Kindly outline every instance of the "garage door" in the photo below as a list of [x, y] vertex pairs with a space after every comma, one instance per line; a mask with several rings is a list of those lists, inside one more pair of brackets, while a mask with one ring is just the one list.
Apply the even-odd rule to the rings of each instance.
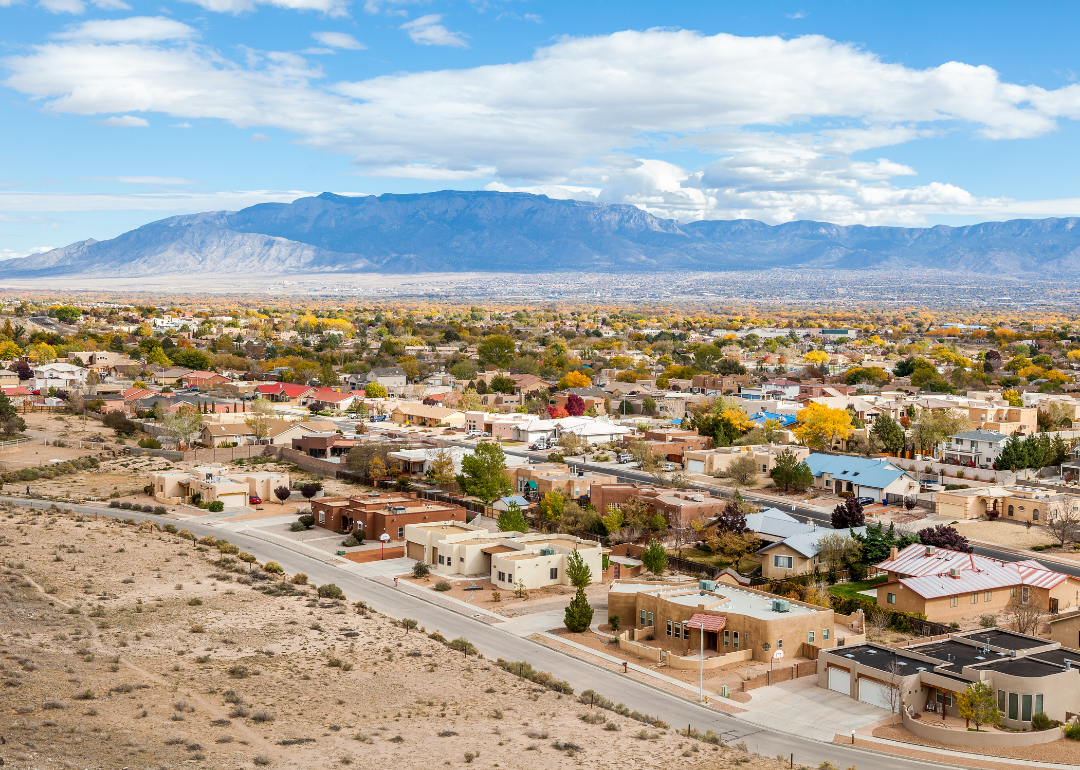
[[829, 666], [828, 671], [828, 689], [850, 696], [850, 672], [846, 670], [833, 666]]
[[407, 542], [406, 550], [408, 558], [420, 561], [424, 561], [425, 548], [422, 543], [412, 542]]
[[687, 472], [693, 472], [704, 473], [704, 460], [687, 460]]
[[888, 710], [890, 710], [889, 695], [887, 686], [874, 680], [864, 678], [860, 678], [858, 699], [862, 702]]

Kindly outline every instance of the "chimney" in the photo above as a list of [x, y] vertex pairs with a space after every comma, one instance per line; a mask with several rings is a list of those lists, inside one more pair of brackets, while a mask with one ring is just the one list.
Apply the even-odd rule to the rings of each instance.
[[890, 549], [890, 560], [895, 560], [898, 555], [898, 547], [894, 545]]

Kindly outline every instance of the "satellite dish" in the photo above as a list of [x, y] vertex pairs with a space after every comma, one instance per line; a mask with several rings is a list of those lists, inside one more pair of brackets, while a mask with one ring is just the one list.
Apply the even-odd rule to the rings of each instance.
[[388, 541], [391, 539], [389, 535], [388, 534], [384, 532], [385, 533], [381, 534], [379, 539], [384, 542]]

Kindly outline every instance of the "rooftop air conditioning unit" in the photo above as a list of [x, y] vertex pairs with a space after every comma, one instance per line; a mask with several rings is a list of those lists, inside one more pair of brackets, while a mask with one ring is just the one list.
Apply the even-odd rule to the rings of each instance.
[[949, 572], [951, 578], [957, 579], [961, 577], [962, 570], [958, 568], [951, 568]]
[[772, 602], [772, 610], [775, 612], [788, 612], [790, 609], [790, 604], [787, 600], [773, 599]]
[[936, 552], [936, 546], [927, 545], [924, 553], [928, 556], [933, 556]]
[[704, 591], [714, 591], [716, 588], [716, 582], [709, 580], [699, 580], [699, 590]]
[[388, 510], [395, 514], [403, 514], [406, 512], [406, 508], [403, 506], [393, 506]]
[[555, 552], [553, 548], [544, 547], [540, 549], [540, 554], [544, 556], [553, 556]]

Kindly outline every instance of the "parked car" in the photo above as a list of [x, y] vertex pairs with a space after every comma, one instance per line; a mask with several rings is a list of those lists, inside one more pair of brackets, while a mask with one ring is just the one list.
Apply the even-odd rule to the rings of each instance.
[[857, 500], [858, 503], [863, 506], [875, 504], [877, 502], [875, 498], [867, 497], [858, 497]]
[[625, 464], [633, 461], [633, 456], [629, 453], [619, 453], [616, 458], [618, 463]]
[[487, 435], [484, 431], [480, 430], [468, 430], [465, 435], [467, 437], [481, 437]]
[[263, 502], [261, 498], [257, 496], [251, 495], [253, 496], [249, 496], [249, 503], [257, 505]]
[[674, 471], [681, 468], [681, 466], [677, 464], [669, 462], [666, 462], [658, 464], [658, 469], [667, 472]]
[[546, 441], [537, 441], [530, 445], [528, 449], [535, 451], [546, 451], [549, 447]]

